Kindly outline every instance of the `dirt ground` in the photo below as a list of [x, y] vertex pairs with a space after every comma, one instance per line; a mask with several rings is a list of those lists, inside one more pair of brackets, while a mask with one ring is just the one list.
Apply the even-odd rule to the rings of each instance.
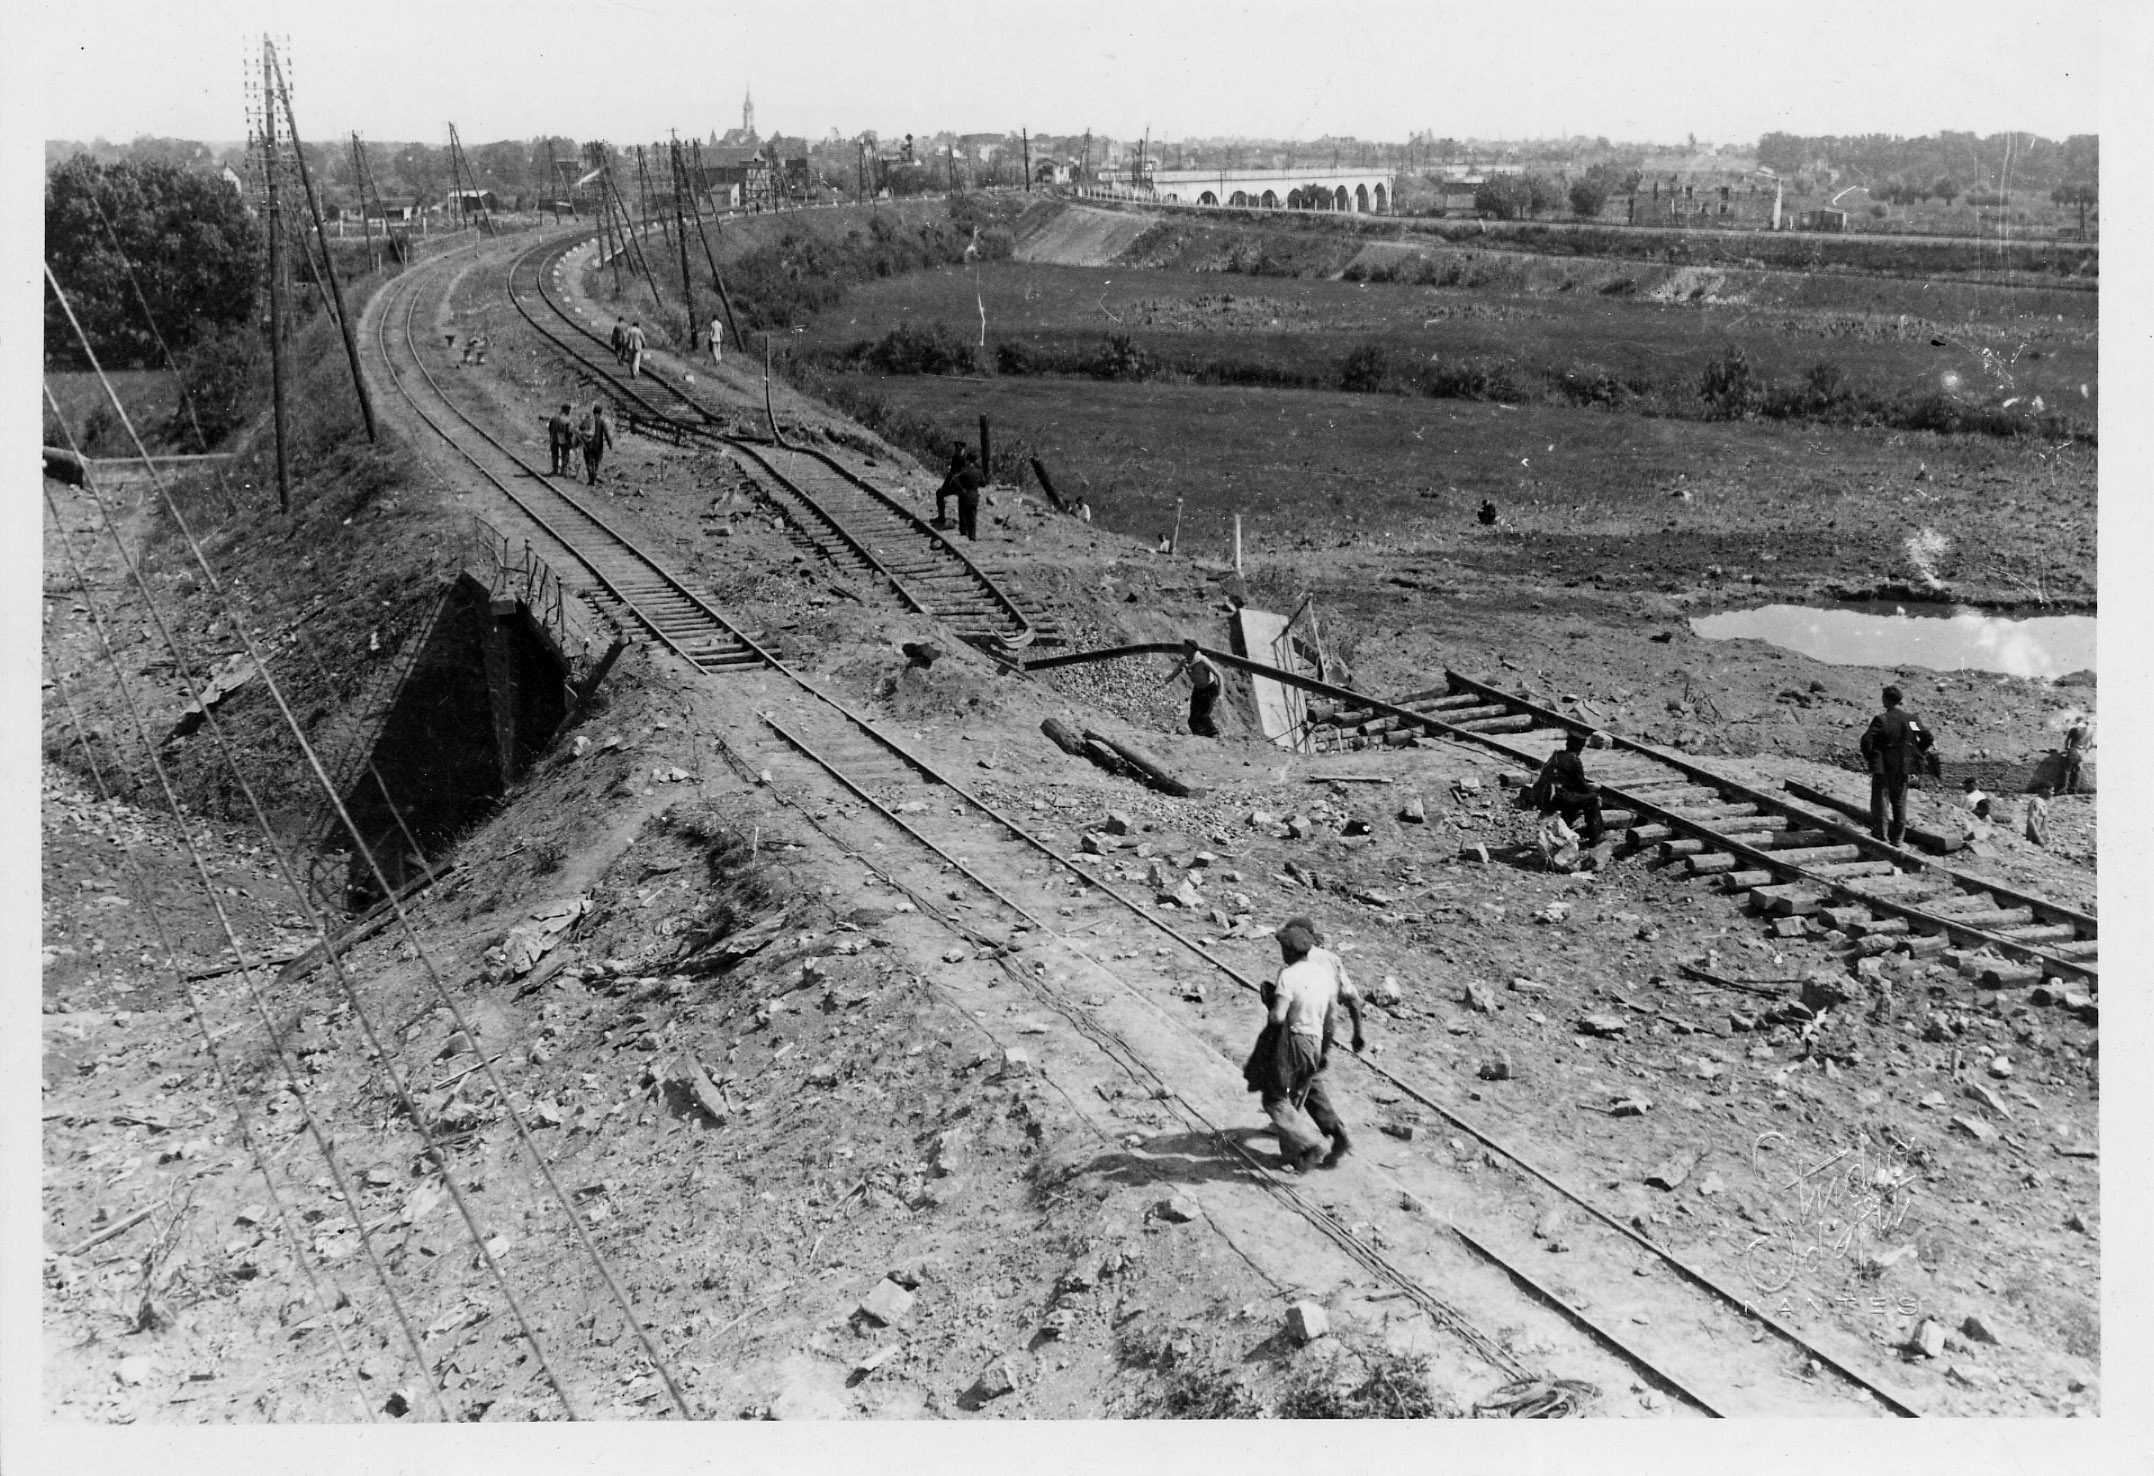
[[[1404, 1366], [1421, 1413], [1461, 1413], [1506, 1380], [1486, 1355], [1323, 1236], [1201, 1126], [1246, 1140], [1262, 1122], [1238, 1075], [1259, 1011], [1222, 976], [1035, 856], [996, 880], [1046, 927], [1019, 926], [799, 759], [760, 715], [811, 723], [812, 709], [775, 674], [699, 679], [639, 648], [553, 753], [454, 851], [455, 875], [413, 904], [416, 939], [393, 928], [352, 949], [351, 989], [323, 969], [268, 989], [273, 1038], [234, 973], [199, 979], [201, 1020], [141, 929], [147, 905], [169, 920], [182, 971], [213, 968], [223, 940], [163, 818], [95, 800], [80, 773], [50, 768], [45, 803], [45, 1415], [61, 1422], [556, 1418], [563, 1410], [516, 1309], [584, 1414], [656, 1418], [671, 1399], [568, 1222], [576, 1215], [702, 1416], [1004, 1418], [1383, 1412], [1375, 1391]], [[1604, 1208], [1934, 1414], [2092, 1414], [2100, 1409], [2099, 1027], [2086, 1015], [1913, 967], [1801, 1031], [1680, 972], [1685, 961], [1792, 992], [1810, 970], [1845, 971], [1823, 939], [1772, 939], [1731, 900], [1635, 858], [1583, 877], [1536, 870], [1490, 754], [1450, 745], [1313, 759], [1266, 746], [1240, 693], [1218, 743], [1181, 735], [1161, 662], [1023, 679], [963, 649], [910, 676], [896, 647], [935, 629], [796, 548], [723, 458], [623, 436], [606, 509], [690, 567], [814, 680], [1071, 857], [1116, 814], [1127, 835], [1079, 864], [1152, 900], [1154, 862], [1197, 882], [1206, 907], [1173, 915], [1249, 974], [1274, 967], [1268, 928], [1308, 912], [1366, 989], [1396, 984], [1370, 1018], [1371, 1058]], [[1752, 779], [1854, 780], [1814, 760], [1843, 751], [1887, 672], [1826, 666], [1750, 643], [1698, 643], [1682, 619], [1759, 564], [1736, 499], [1703, 501], [1717, 521], [1680, 542], [1640, 529], [1633, 573], [1541, 526], [1393, 552], [1376, 533], [1251, 577], [1251, 599], [1311, 587], [1366, 690], [1423, 687], [1441, 665], [1514, 674], [1597, 704], [1611, 729], [1684, 742]], [[1304, 1188], [1357, 1243], [1384, 1249], [1510, 1357], [1596, 1385], [1591, 1413], [1668, 1418], [1686, 1411], [1461, 1247], [1467, 1229], [1741, 1413], [1851, 1412], [1796, 1351], [1684, 1292], [1665, 1266], [1349, 1058], [1332, 1069], [1358, 1152]], [[994, 490], [977, 556], [1016, 575], [1082, 645], [1191, 636], [1226, 645], [1221, 568]], [[585, 390], [520, 330], [475, 270], [448, 309], [494, 334], [494, 362], [457, 383], [460, 401], [535, 456], [542, 408]], [[1966, 751], [2037, 752], [2075, 689], [1911, 672], [1910, 702]], [[222, 821], [198, 827], [245, 944], [274, 956], [307, 941], [258, 841]], [[1130, 731], [1209, 792], [1180, 802], [1076, 764], [1039, 734], [1051, 714]], [[2049, 851], [2000, 835], [1980, 863], [2058, 897], [2092, 898], [2094, 800], [2059, 800]], [[928, 506], [934, 478], [857, 428], [790, 396], [780, 418], [840, 436], [863, 473]], [[948, 793], [885, 765], [870, 791], [962, 838]], [[491, 495], [422, 449], [434, 486], [405, 498], [489, 510]], [[736, 366], [697, 371], [699, 391], [752, 417], [761, 386]], [[466, 1221], [407, 1121], [404, 1091], [438, 1127]], [[1333, 1333], [1300, 1346], [1282, 1326], [1292, 1303], [1322, 1305]], [[48, 597], [54, 651], [83, 638], [65, 591]], [[335, 1137], [340, 1185], [304, 1127], [310, 1113]], [[1906, 1348], [1926, 1320], [1946, 1333], [1933, 1357]], [[153, 1216], [63, 1255], [141, 1207]], [[112, 711], [110, 749], [140, 774]], [[422, 1375], [383, 1285], [405, 1306]], [[239, 1093], [219, 1087], [203, 1027]]]

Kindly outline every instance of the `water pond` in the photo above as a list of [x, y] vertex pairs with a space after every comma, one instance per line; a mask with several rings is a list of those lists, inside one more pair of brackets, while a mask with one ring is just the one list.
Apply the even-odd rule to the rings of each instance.
[[2097, 617], [2089, 615], [2045, 616], [2015, 619], [1967, 608], [1940, 605], [1869, 602], [1834, 606], [1772, 605], [1693, 618], [1692, 631], [1705, 639], [1755, 638], [1826, 663], [1882, 667], [1915, 666], [1942, 671], [1972, 669], [2022, 677], [2053, 678], [2094, 667]]

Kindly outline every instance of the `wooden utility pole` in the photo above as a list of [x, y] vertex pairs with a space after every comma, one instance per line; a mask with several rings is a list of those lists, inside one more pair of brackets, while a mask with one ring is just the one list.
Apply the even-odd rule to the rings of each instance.
[[547, 135], [548, 166], [546, 180], [548, 201], [551, 208], [555, 224], [558, 225], [560, 220], [559, 203], [559, 182], [556, 157], [552, 135]]
[[277, 99], [282, 105], [289, 135], [312, 220], [348, 361], [369, 441], [377, 440], [372, 406], [361, 371], [354, 337], [323, 225], [323, 220], [299, 136], [281, 66], [272, 49], [271, 53], [278, 84]]
[[281, 206], [277, 180], [278, 168], [275, 111], [272, 101], [273, 54], [268, 36], [263, 37], [263, 158], [267, 197], [270, 304], [270, 347], [274, 432], [280, 512], [290, 513], [286, 411], [282, 347], [284, 308]]
[[1081, 166], [1081, 173], [1085, 179], [1089, 181], [1089, 151], [1091, 132], [1088, 127], [1085, 134]]
[[687, 175], [677, 134], [669, 142], [669, 157], [674, 177], [674, 220], [687, 324], [687, 344], [691, 352], [696, 339], [697, 322], [685, 235], [685, 223], [681, 201], [687, 190]]
[[639, 193], [639, 224], [648, 226], [650, 218], [650, 188], [643, 147], [639, 144], [635, 149]]
[[605, 188], [605, 175], [601, 172], [598, 202], [598, 211], [602, 246], [612, 267], [617, 301], [624, 289], [622, 277], [621, 258], [624, 248], [617, 233], [612, 204]]
[[354, 179], [359, 198], [359, 208], [362, 219], [362, 226], [370, 262], [370, 269], [379, 271], [380, 259], [374, 248], [371, 230], [371, 218], [368, 213], [363, 152], [358, 134], [354, 132], [352, 136], [352, 154], [354, 166]]
[[1030, 192], [1032, 188], [1032, 172], [1029, 160], [1029, 136], [1028, 129], [1021, 128], [1021, 140], [1023, 151], [1024, 185], [1025, 192]]
[[954, 141], [946, 146], [946, 155], [948, 170], [949, 187], [954, 194], [957, 190], [957, 180], [954, 155]]
[[[701, 198], [700, 191], [690, 198], [700, 243], [703, 249], [715, 289], [726, 317], [729, 329], [732, 333], [737, 350], [745, 350], [745, 341], [741, 335], [731, 302], [716, 264], [708, 237], [704, 230], [701, 212]], [[700, 143], [696, 144], [696, 153], [700, 177]]]

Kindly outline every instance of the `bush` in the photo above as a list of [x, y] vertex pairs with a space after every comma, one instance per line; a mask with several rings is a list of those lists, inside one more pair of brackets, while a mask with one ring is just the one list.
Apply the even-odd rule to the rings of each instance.
[[1761, 384], [1740, 345], [1731, 345], [1719, 358], [1709, 363], [1701, 379], [1699, 394], [1708, 407], [1708, 419], [1743, 419], [1757, 409], [1761, 396]]
[[978, 370], [975, 346], [960, 339], [946, 326], [938, 322], [920, 326], [900, 325], [875, 344], [855, 344], [847, 358], [883, 374], [969, 374]]
[[1376, 392], [1386, 388], [1391, 378], [1391, 366], [1386, 349], [1380, 343], [1370, 343], [1356, 347], [1341, 358], [1338, 365], [1338, 380], [1340, 388], [1352, 392]]
[[1297, 1379], [1278, 1400], [1276, 1415], [1284, 1419], [1421, 1419], [1461, 1417], [1462, 1411], [1448, 1398], [1440, 1397], [1432, 1384], [1427, 1358], [1375, 1354], [1368, 1357], [1369, 1375], [1358, 1385], [1342, 1389], [1330, 1381], [1323, 1370], [1313, 1370]]
[[[199, 341], [179, 353], [180, 406], [172, 418], [166, 433], [178, 445], [194, 444], [194, 423], [199, 422], [203, 444], [194, 447], [205, 452], [242, 426], [257, 410], [267, 394], [269, 373], [265, 343], [252, 326], [246, 324]], [[190, 420], [187, 408], [191, 401], [195, 416]]]
[[1101, 348], [1084, 366], [1084, 372], [1095, 378], [1111, 380], [1133, 380], [1151, 377], [1157, 370], [1157, 361], [1137, 345], [1129, 334], [1116, 333], [1108, 336]]

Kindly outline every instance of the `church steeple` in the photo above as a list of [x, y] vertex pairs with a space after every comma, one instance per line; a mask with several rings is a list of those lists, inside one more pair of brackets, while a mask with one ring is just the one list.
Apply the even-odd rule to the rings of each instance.
[[752, 139], [756, 136], [755, 123], [755, 111], [751, 89], [745, 91], [742, 114], [743, 121], [742, 128], [744, 135]]

